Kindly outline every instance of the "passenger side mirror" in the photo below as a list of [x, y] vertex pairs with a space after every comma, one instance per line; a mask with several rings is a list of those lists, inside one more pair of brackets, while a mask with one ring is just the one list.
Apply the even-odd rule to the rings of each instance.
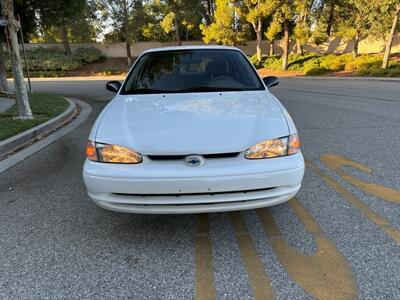
[[279, 79], [277, 77], [273, 76], [266, 76], [268, 77], [264, 77], [263, 80], [266, 86], [269, 88], [273, 87], [279, 84]]
[[116, 81], [110, 81], [106, 83], [106, 89], [111, 92], [118, 93], [119, 89], [120, 89], [122, 84], [120, 83], [122, 82]]

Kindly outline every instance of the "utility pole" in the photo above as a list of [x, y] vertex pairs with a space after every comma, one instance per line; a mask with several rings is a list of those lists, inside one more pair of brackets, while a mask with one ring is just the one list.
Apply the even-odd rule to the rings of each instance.
[[16, 91], [16, 95], [19, 112], [19, 119], [33, 119], [33, 115], [30, 106], [26, 89], [20, 55], [19, 50], [18, 38], [17, 34], [20, 28], [20, 24], [15, 18], [14, 14], [13, 1], [11, 0], [0, 0], [2, 9], [2, 13], [6, 21], [6, 28], [5, 30], [10, 52], [12, 64], [12, 68], [14, 77], [14, 83]]

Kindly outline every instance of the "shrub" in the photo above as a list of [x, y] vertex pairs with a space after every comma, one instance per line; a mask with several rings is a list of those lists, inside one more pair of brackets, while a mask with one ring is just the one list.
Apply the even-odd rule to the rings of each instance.
[[267, 57], [263, 64], [264, 68], [275, 70], [281, 70], [282, 66], [282, 59], [279, 57], [281, 56], [274, 56], [270, 57]]
[[301, 55], [297, 54], [289, 54], [288, 70], [293, 71], [303, 72], [304, 71], [304, 67], [307, 63], [311, 62], [315, 62], [318, 63], [319, 57], [316, 53], [310, 53], [308, 54]]
[[[39, 48], [26, 51], [29, 69], [33, 72], [50, 71], [69, 71], [76, 70], [81, 68], [83, 64], [76, 56], [66, 56], [63, 51], [57, 48], [47, 48], [39, 47]], [[11, 71], [11, 62], [9, 58], [6, 61], [6, 66], [8, 71]]]
[[322, 75], [327, 73], [330, 71], [324, 68], [315, 66], [316, 67], [309, 68], [305, 70], [304, 69], [304, 74], [310, 76]]
[[305, 63], [302, 70], [305, 75], [321, 75], [327, 73], [329, 70], [325, 68], [320, 65], [320, 58], [314, 58], [313, 60], [309, 60], [309, 61]]
[[250, 57], [249, 58], [250, 62], [254, 65], [255, 68], [261, 68], [263, 65], [263, 60], [264, 62], [266, 57], [264, 55], [261, 60], [260, 62], [257, 58], [257, 55], [256, 54]]
[[93, 47], [88, 47], [90, 48], [79, 48], [75, 51], [74, 55], [82, 61], [82, 62], [89, 63], [95, 62], [101, 59], [102, 58], [102, 54], [101, 51]]
[[[363, 76], [374, 76], [395, 77], [400, 76], [400, 62], [391, 60], [390, 67], [385, 70], [381, 69], [382, 61], [382, 55], [361, 55], [353, 60], [352, 54], [324, 54], [308, 53], [303, 55], [293, 54], [289, 54], [289, 59], [288, 70], [301, 72], [307, 75], [321, 75], [330, 72], [336, 72], [345, 70], [355, 72]], [[280, 56], [268, 57], [266, 56], [262, 58], [261, 62], [258, 62], [255, 56], [250, 58], [257, 68], [263, 67], [272, 70], [282, 70], [282, 59]]]
[[348, 55], [343, 55], [327, 54], [329, 55], [325, 55], [321, 56], [320, 66], [325, 69], [331, 71], [337, 72], [338, 71], [342, 71], [345, 69], [346, 63], [348, 60]]
[[400, 63], [396, 62], [391, 62], [390, 66], [386, 69], [382, 69], [380, 64], [374, 63], [364, 64], [359, 67], [358, 72], [360, 75], [365, 76], [375, 76], [392, 77], [396, 77], [400, 76]]
[[345, 69], [347, 71], [354, 71], [358, 72], [359, 70], [367, 68], [372, 66], [373, 65], [380, 67], [382, 63], [382, 57], [377, 55], [361, 55], [354, 59], [350, 59], [346, 62]]
[[100, 73], [105, 76], [115, 75], [119, 75], [123, 73], [120, 69], [114, 68], [110, 68], [105, 70]]

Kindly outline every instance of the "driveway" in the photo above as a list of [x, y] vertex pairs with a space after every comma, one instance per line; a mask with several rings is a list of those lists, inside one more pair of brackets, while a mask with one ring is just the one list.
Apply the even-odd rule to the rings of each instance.
[[42, 81], [33, 83], [33, 91], [50, 92], [81, 99], [93, 106], [93, 113], [83, 125], [0, 175], [0, 299], [80, 299], [84, 298], [99, 299], [121, 298], [142, 299], [312, 299], [400, 299], [400, 84], [396, 82], [289, 78], [272, 90], [290, 112], [300, 132], [307, 168], [302, 189], [296, 198], [285, 204], [261, 210], [201, 215], [133, 215], [108, 212], [97, 207], [87, 198], [81, 174], [84, 157], [84, 145], [93, 121], [113, 95], [105, 91], [105, 81]]

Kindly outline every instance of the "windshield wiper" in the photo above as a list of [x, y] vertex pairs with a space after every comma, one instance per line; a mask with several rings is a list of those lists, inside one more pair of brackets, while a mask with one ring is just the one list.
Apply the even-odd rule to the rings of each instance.
[[201, 87], [194, 87], [182, 89], [172, 90], [147, 89], [143, 88], [139, 89], [135, 89], [122, 92], [121, 94], [129, 95], [134, 94], [155, 94], [174, 93], [180, 93], [201, 92], [218, 92], [239, 91], [243, 91], [246, 89], [233, 87], [228, 88], [222, 87], [211, 87], [203, 86]]
[[135, 89], [122, 92], [121, 94], [129, 95], [134, 94], [156, 94], [169, 93], [174, 92], [169, 90], [151, 89], [142, 88], [140, 89]]
[[204, 86], [200, 87], [194, 87], [183, 89], [182, 89], [175, 91], [179, 93], [192, 92], [217, 92], [236, 91], [242, 91], [246, 90], [242, 88], [230, 87], [229, 88], [223, 87], [215, 87]]

